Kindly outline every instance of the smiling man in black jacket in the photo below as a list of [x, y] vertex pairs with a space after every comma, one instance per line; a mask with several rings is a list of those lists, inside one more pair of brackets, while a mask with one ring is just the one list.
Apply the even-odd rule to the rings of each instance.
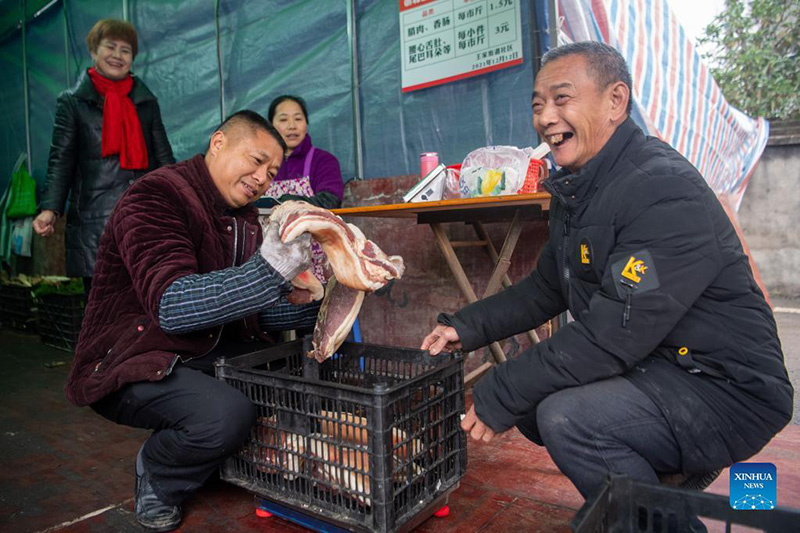
[[421, 344], [434, 355], [445, 349], [473, 350], [540, 325], [568, 309], [575, 320], [544, 341], [491, 370], [474, 388], [474, 404], [461, 425], [474, 438], [486, 441], [515, 426], [531, 441], [546, 446], [553, 460], [585, 497], [597, 490], [608, 473], [621, 473], [640, 481], [659, 483], [659, 477], [675, 474], [709, 480], [708, 474], [754, 455], [791, 419], [793, 390], [787, 376], [773, 315], [756, 283], [736, 232], [716, 197], [696, 169], [665, 142], [644, 135], [629, 117], [631, 80], [625, 61], [615, 49], [601, 43], [583, 42], [558, 47], [544, 56], [532, 99], [534, 128], [548, 143], [560, 170], [544, 183], [551, 196], [550, 237], [532, 274], [505, 291], [438, 318], [439, 324]]

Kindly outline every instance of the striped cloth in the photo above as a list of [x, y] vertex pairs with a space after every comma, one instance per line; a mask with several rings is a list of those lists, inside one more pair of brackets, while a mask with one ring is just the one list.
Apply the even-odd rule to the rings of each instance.
[[159, 323], [166, 333], [179, 334], [228, 323], [259, 312], [259, 325], [264, 332], [314, 327], [320, 302], [297, 306], [289, 303], [285, 297], [292, 289], [290, 284], [272, 268], [257, 251], [245, 264], [205, 274], [194, 274], [185, 276], [174, 281], [163, 294], [159, 308]]
[[728, 195], [733, 206], [738, 209], [750, 177], [765, 147], [769, 134], [769, 123], [763, 118], [752, 119], [728, 104], [697, 51], [670, 9], [667, 0], [558, 0], [561, 43], [588, 40], [602, 41], [617, 48], [629, 64], [633, 81], [634, 119], [645, 132], [669, 143], [695, 166], [718, 195]]

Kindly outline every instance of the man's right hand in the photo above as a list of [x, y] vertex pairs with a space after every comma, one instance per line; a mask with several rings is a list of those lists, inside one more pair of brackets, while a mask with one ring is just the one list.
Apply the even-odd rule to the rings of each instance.
[[301, 235], [290, 242], [286, 243], [281, 242], [277, 223], [270, 222], [265, 230], [263, 242], [260, 249], [260, 253], [264, 258], [281, 276], [290, 281], [298, 275], [311, 267], [311, 236], [306, 233]]
[[447, 351], [460, 350], [462, 346], [460, 340], [459, 336], [454, 327], [438, 324], [430, 334], [426, 336], [421, 345], [421, 350], [429, 350], [430, 354], [435, 356], [444, 350]]
[[57, 219], [57, 216], [55, 212], [51, 210], [44, 210], [33, 220], [33, 228], [37, 234], [43, 237], [48, 237], [55, 232], [55, 223]]

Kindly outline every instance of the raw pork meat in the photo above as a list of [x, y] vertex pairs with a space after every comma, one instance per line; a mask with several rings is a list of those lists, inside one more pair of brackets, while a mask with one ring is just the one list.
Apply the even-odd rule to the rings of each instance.
[[343, 222], [341, 218], [326, 210], [304, 202], [289, 201], [282, 204], [274, 210], [270, 218], [279, 224], [281, 242], [289, 242], [305, 232], [310, 233], [313, 239], [321, 244], [333, 271], [339, 282], [353, 289], [365, 291], [374, 291], [384, 286], [392, 279], [399, 279], [405, 270], [401, 256], [388, 256], [374, 243], [366, 238], [357, 226]]

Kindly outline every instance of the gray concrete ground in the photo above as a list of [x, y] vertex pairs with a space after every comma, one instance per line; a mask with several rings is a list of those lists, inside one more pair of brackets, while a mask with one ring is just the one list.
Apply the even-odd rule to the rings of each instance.
[[800, 425], [800, 299], [773, 299], [772, 303], [774, 307], [779, 336], [782, 344], [784, 356], [790, 379], [795, 388], [794, 403], [794, 410], [792, 424]]

